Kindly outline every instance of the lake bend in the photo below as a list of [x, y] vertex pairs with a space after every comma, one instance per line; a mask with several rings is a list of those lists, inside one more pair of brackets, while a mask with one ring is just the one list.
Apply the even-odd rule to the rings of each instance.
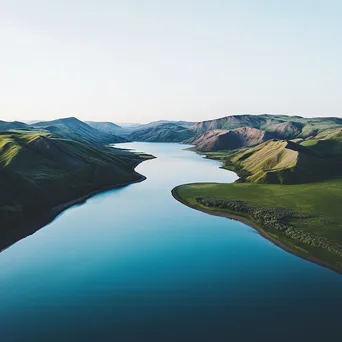
[[0, 253], [0, 342], [117, 341], [121, 342], [188, 341], [325, 341], [342, 339], [341, 319], [342, 311], [342, 275], [288, 253], [261, 236], [256, 230], [240, 222], [206, 214], [183, 205], [172, 197], [171, 190], [179, 184], [201, 182], [232, 182], [238, 178], [234, 173], [220, 168], [221, 163], [183, 149], [190, 146], [173, 143], [133, 143], [115, 145], [155, 155], [156, 159], [145, 161], [135, 169], [148, 178], [144, 181], [95, 195], [83, 204], [69, 208], [48, 225]]

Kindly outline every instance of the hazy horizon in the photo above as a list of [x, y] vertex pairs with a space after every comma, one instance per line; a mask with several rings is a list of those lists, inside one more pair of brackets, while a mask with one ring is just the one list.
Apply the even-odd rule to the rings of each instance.
[[2, 48], [0, 59], [0, 119], [8, 121], [50, 120], [73, 116], [85, 121], [101, 121], [143, 123], [159, 120], [203, 121], [230, 115], [272, 113], [310, 117], [341, 117], [342, 109], [340, 94], [342, 87], [342, 47], [339, 43], [342, 32], [342, 2], [332, 0], [272, 1], [189, 1], [162, 2], [153, 0], [139, 1], [111, 1], [107, 0], [89, 1], [71, 0], [67, 1], [19, 0], [15, 2], [4, 0], [0, 6], [0, 41]]

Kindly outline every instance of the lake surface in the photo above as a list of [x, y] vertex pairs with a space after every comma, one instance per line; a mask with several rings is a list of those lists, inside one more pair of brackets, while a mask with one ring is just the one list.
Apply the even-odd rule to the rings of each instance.
[[219, 168], [220, 163], [204, 159], [193, 152], [183, 151], [184, 144], [128, 143], [120, 146], [154, 154], [157, 159], [147, 161], [137, 166], [137, 171], [147, 177], [146, 181], [103, 193], [88, 200], [85, 204], [68, 209], [50, 224], [31, 236], [17, 243], [0, 254], [0, 342], [112, 341], [125, 342], [205, 341], [209, 342], [234, 341], [337, 341], [342, 338], [341, 320], [342, 310], [342, 276], [285, 252], [260, 236], [255, 230], [239, 222], [205, 214], [182, 205], [171, 197], [171, 189], [178, 184], [203, 181], [231, 182], [236, 179], [235, 174]]

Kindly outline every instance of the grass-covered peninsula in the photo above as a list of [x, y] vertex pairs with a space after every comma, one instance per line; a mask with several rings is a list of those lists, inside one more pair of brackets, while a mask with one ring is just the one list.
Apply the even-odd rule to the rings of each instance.
[[188, 184], [176, 187], [172, 192], [176, 199], [193, 208], [216, 215], [225, 216], [240, 220], [256, 228], [266, 237], [283, 248], [300, 256], [328, 267], [342, 273], [342, 212], [341, 208], [342, 198], [342, 178], [327, 181], [307, 184], [286, 185], [270, 184], [240, 183], [225, 184], [211, 183]]

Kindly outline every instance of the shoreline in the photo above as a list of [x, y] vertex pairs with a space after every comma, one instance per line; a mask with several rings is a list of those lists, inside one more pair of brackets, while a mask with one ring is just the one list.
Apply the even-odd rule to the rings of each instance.
[[[38, 218], [34, 221], [28, 223], [25, 229], [21, 230], [15, 230], [19, 233], [11, 237], [9, 237], [8, 242], [6, 242], [4, 247], [0, 247], [0, 253], [13, 245], [23, 239], [35, 233], [39, 230], [43, 228], [54, 221], [58, 216], [66, 210], [74, 206], [84, 204], [87, 200], [96, 195], [107, 191], [137, 183], [140, 183], [148, 178], [138, 173], [139, 177], [138, 179], [129, 182], [112, 185], [107, 186], [97, 190], [94, 190], [89, 193], [64, 203], [62, 203], [53, 207], [46, 213], [42, 216]], [[136, 165], [133, 170], [139, 165], [142, 161]]]
[[171, 190], [172, 196], [179, 202], [195, 210], [197, 210], [210, 215], [216, 216], [223, 217], [237, 221], [241, 222], [256, 230], [262, 237], [268, 240], [278, 247], [289, 253], [308, 261], [319, 265], [329, 269], [339, 274], [342, 274], [342, 270], [339, 268], [326, 262], [319, 259], [313, 256], [307, 255], [289, 246], [285, 243], [269, 235], [258, 223], [247, 217], [241, 216], [237, 214], [230, 213], [217, 210], [209, 210], [191, 204], [184, 200], [178, 195], [177, 190], [178, 186]]

